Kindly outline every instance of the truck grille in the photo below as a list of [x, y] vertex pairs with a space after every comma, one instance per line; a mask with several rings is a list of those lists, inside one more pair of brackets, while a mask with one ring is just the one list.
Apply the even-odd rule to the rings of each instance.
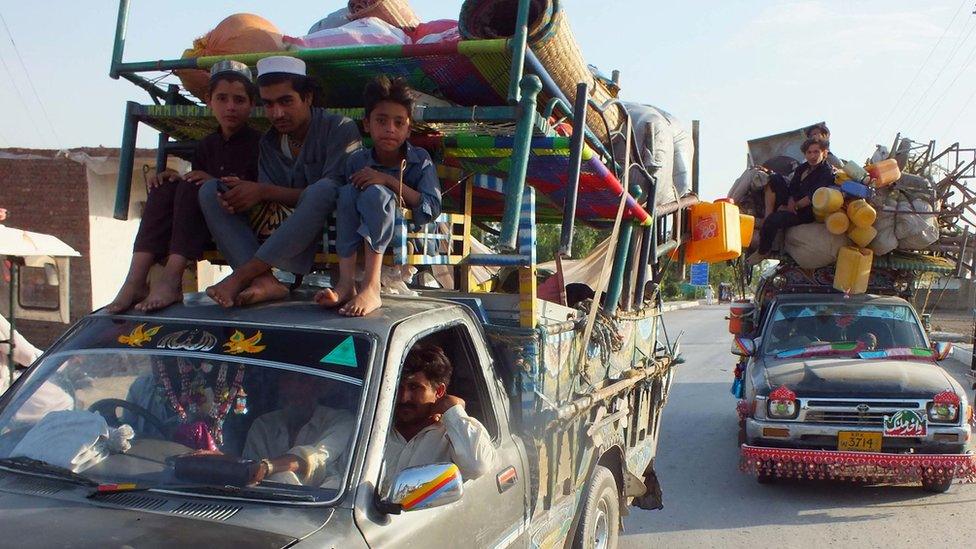
[[818, 411], [808, 411], [805, 416], [805, 421], [815, 423], [840, 424], [848, 424], [864, 426], [882, 426], [884, 413], [882, 412], [870, 412], [862, 414], [855, 411], [851, 412], [843, 411]]

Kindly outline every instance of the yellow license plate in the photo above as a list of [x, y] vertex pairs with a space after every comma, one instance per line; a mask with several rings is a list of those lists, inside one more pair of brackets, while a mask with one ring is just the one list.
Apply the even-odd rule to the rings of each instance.
[[843, 451], [880, 452], [882, 447], [882, 433], [878, 432], [848, 431], [842, 431], [838, 433], [838, 443], [837, 450]]

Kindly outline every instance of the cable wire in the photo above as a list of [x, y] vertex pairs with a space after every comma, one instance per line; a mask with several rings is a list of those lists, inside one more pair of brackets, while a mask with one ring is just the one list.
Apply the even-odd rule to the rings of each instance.
[[925, 114], [919, 122], [923, 124], [919, 129], [919, 134], [922, 134], [927, 129], [945, 98], [954, 88], [953, 87], [959, 79], [967, 70], [976, 58], [976, 45], [974, 45], [969, 55], [964, 63], [953, 79], [940, 95], [930, 106], [925, 112]]
[[925, 59], [922, 63], [909, 83], [903, 90], [899, 98], [882, 121], [874, 133], [870, 141], [873, 143], [880, 134], [891, 117], [896, 112], [898, 107], [905, 98], [908, 92], [915, 83], [941, 43], [956, 20], [964, 5], [968, 4], [970, 0], [963, 0], [957, 9], [949, 23], [944, 29], [942, 34]]
[[35, 87], [29, 72], [25, 64], [8, 26], [2, 14], [0, 14], [0, 22], [3, 26], [14, 49], [15, 53], [35, 98], [39, 105], [43, 115], [55, 139], [58, 146], [60, 146], [61, 140], [57, 132]]
[[13, 77], [13, 75], [1, 53], [0, 56], [0, 64], [7, 76], [7, 79], [11, 84], [19, 101], [25, 112], [38, 139], [41, 141], [42, 137], [31, 112], [22, 94]]
[[908, 110], [906, 115], [899, 126], [900, 128], [909, 129], [922, 120], [915, 120], [919, 108], [929, 95], [959, 51], [964, 43], [968, 41], [970, 37], [976, 29], [976, 24], [971, 26], [968, 24], [974, 20], [970, 19], [964, 27], [964, 36], [956, 45], [952, 50], [941, 67], [936, 73], [935, 77], [931, 79], [929, 85], [925, 90], [918, 98], [912, 108]]

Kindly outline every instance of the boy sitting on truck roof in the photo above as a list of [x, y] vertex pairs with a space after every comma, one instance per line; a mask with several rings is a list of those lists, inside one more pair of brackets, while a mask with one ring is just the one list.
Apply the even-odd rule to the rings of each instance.
[[829, 145], [819, 140], [811, 138], [804, 141], [801, 147], [807, 161], [797, 167], [787, 186], [783, 179], [771, 179], [766, 193], [773, 192], [772, 197], [767, 198], [767, 209], [765, 218], [761, 221], [759, 249], [747, 259], [748, 264], [753, 265], [766, 258], [779, 231], [798, 225], [815, 222], [812, 205], [812, 196], [817, 189], [832, 185], [834, 180], [833, 170], [825, 160]]
[[[220, 128], [199, 142], [194, 152], [191, 171], [182, 176], [174, 170], [166, 169], [148, 178], [148, 197], [135, 241], [132, 259], [124, 284], [107, 308], [110, 313], [120, 313], [132, 307], [144, 312], [161, 309], [182, 300], [182, 279], [188, 261], [200, 259], [211, 238], [198, 202], [198, 191], [201, 184], [210, 179], [233, 175], [249, 181], [257, 178], [259, 132], [249, 127], [248, 122], [257, 94], [250, 71], [245, 64], [235, 61], [221, 61], [212, 66], [207, 101]], [[146, 280], [153, 263], [165, 261], [162, 276], [150, 286]]]
[[[336, 216], [336, 247], [339, 257], [339, 280], [335, 288], [320, 291], [314, 299], [326, 307], [339, 307], [339, 313], [348, 316], [364, 316], [381, 306], [380, 282], [383, 254], [392, 240], [396, 209], [404, 205], [412, 210], [414, 224], [421, 225], [430, 222], [439, 215], [441, 207], [441, 193], [436, 170], [427, 151], [408, 143], [413, 102], [408, 84], [402, 79], [379, 76], [367, 84], [364, 93], [365, 117], [363, 124], [366, 132], [372, 137], [373, 147], [359, 150], [349, 156], [344, 169]], [[364, 249], [365, 272], [362, 286], [357, 293], [355, 281], [357, 255], [360, 248]]]
[[[272, 127], [261, 139], [257, 182], [235, 177], [209, 182], [200, 189], [200, 203], [217, 246], [235, 271], [219, 283], [207, 289], [207, 294], [220, 305], [227, 307], [284, 298], [289, 289], [278, 281], [271, 272], [272, 266], [297, 274], [309, 273], [320, 244], [324, 226], [335, 210], [337, 186], [341, 168], [348, 154], [362, 146], [358, 129], [353, 120], [313, 107], [314, 83], [306, 74], [305, 62], [293, 57], [271, 56], [257, 62], [259, 91]], [[250, 225], [247, 211], [264, 201], [295, 208], [264, 243], [260, 244]]]

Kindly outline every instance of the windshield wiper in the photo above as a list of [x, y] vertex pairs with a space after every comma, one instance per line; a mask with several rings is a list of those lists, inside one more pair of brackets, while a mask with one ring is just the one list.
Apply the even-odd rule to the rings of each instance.
[[22, 456], [16, 457], [0, 458], [0, 466], [12, 470], [53, 478], [87, 486], [94, 486], [98, 484], [90, 478], [65, 468], [42, 461]]
[[194, 484], [164, 485], [144, 487], [148, 490], [161, 490], [186, 492], [204, 495], [231, 496], [236, 497], [281, 501], [293, 501], [314, 502], [318, 500], [311, 494], [305, 494], [259, 486], [240, 487], [228, 485], [216, 485]]

